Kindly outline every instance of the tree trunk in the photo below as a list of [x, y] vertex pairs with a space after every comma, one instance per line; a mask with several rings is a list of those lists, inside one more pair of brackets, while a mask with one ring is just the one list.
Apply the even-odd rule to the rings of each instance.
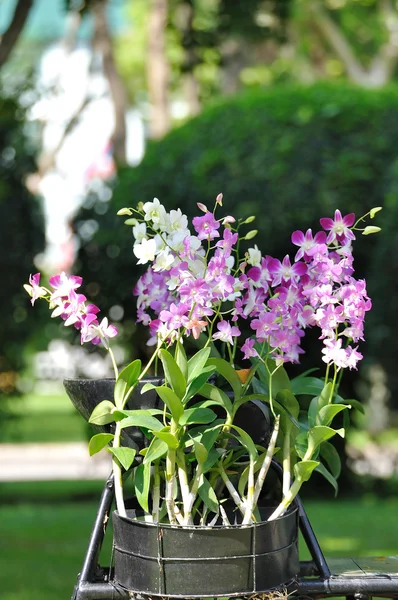
[[113, 145], [114, 158], [118, 165], [122, 165], [126, 163], [126, 121], [125, 116], [127, 105], [127, 100], [124, 86], [115, 65], [112, 43], [108, 26], [106, 15], [107, 0], [96, 0], [91, 4], [91, 9], [94, 16], [94, 48], [98, 51], [102, 58], [103, 71], [108, 83], [114, 110], [115, 126], [111, 141]]
[[151, 0], [151, 4], [148, 28], [147, 81], [148, 79], [148, 90], [150, 106], [150, 137], [155, 138], [159, 138], [166, 134], [170, 127], [170, 120], [168, 96], [169, 72], [169, 67], [166, 56], [166, 30], [168, 15], [168, 4], [167, 0]]
[[24, 26], [33, 3], [33, 0], [18, 0], [13, 17], [9, 26], [2, 36], [0, 42], [0, 68], [5, 64], [18, 40]]
[[194, 73], [194, 68], [200, 61], [197, 56], [193, 23], [194, 15], [194, 9], [193, 0], [186, 0], [177, 7], [175, 17], [176, 25], [180, 32], [181, 38], [181, 44], [185, 53], [183, 66], [184, 88], [185, 96], [188, 106], [189, 116], [197, 115], [201, 110], [200, 95], [200, 90], [199, 85]]
[[387, 41], [379, 48], [369, 68], [365, 68], [358, 59], [351, 45], [341, 29], [330, 17], [322, 3], [314, 0], [309, 4], [309, 10], [318, 29], [324, 38], [342, 62], [351, 81], [365, 88], [374, 88], [381, 87], [389, 82], [392, 76], [398, 60], [398, 14], [391, 0], [380, 0], [378, 7], [380, 17], [385, 27], [387, 34]]

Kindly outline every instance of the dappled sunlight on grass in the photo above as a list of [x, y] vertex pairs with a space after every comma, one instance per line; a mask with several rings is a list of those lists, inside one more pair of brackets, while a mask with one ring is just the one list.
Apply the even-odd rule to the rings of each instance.
[[88, 427], [84, 420], [74, 408], [66, 394], [62, 392], [62, 388], [55, 394], [29, 394], [23, 397], [15, 399], [10, 405], [15, 416], [7, 425], [0, 437], [1, 443], [16, 443], [85, 441], [90, 437], [87, 432]]
[[359, 543], [357, 539], [350, 537], [322, 537], [320, 542], [325, 553], [351, 553], [360, 551]]

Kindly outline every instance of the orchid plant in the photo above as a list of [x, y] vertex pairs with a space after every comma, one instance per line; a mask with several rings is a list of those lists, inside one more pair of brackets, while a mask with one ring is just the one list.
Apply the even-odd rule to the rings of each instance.
[[[89, 422], [100, 425], [114, 423], [113, 432], [95, 434], [89, 444], [90, 455], [106, 447], [112, 453], [118, 514], [126, 515], [123, 496], [123, 478], [130, 478], [147, 521], [166, 521], [175, 526], [230, 524], [223, 502], [232, 499], [243, 526], [259, 520], [258, 504], [273, 457], [283, 465], [282, 496], [269, 520], [283, 515], [314, 470], [323, 474], [336, 490], [340, 464], [338, 453], [328, 440], [337, 434], [344, 437], [344, 428], [332, 428], [333, 418], [353, 407], [363, 410], [355, 400], [345, 401], [338, 393], [343, 370], [356, 368], [362, 356], [357, 347], [364, 335], [364, 317], [371, 307], [364, 280], [354, 279], [352, 244], [358, 231], [365, 235], [379, 231], [379, 227], [361, 225], [368, 216], [371, 220], [381, 208], [377, 207], [356, 221], [354, 214], [343, 215], [336, 209], [334, 217], [320, 219], [322, 230], [313, 235], [311, 230], [294, 232], [290, 240], [297, 249], [293, 260], [287, 255], [282, 261], [263, 254], [255, 244], [242, 254], [242, 243], [251, 241], [258, 231], [246, 229], [255, 217], [237, 220], [230, 215], [218, 217], [223, 201], [220, 193], [212, 210], [199, 203], [200, 216], [195, 217], [189, 230], [187, 217], [179, 209], [168, 212], [158, 199], [118, 211], [132, 228], [137, 265], [149, 265], [135, 287], [138, 321], [149, 328], [153, 354], [144, 368], [137, 359], [119, 372], [110, 344], [118, 330], [99, 316], [99, 309], [78, 291], [83, 279], [63, 273], [49, 278], [49, 289], [40, 284], [40, 274], [31, 275], [27, 289], [33, 304], [39, 297], [48, 301], [52, 314], [80, 331], [81, 343], [102, 344], [111, 356], [116, 378], [114, 398], [96, 405]], [[308, 372], [289, 380], [286, 363], [299, 363], [305, 331], [315, 326], [320, 332], [325, 373], [321, 379]], [[274, 419], [266, 447], [234, 422], [240, 406], [254, 400], [266, 403]], [[129, 410], [125, 407], [133, 390], [160, 360], [162, 364], [165, 384], [155, 387], [164, 409]], [[124, 429], [138, 426], [148, 438], [148, 446], [137, 451], [121, 443]], [[307, 411], [302, 409], [299, 397], [311, 398]], [[200, 348], [189, 356], [189, 341]], [[143, 386], [142, 393], [154, 386], [149, 381]], [[239, 369], [242, 363], [249, 363], [249, 368]]]

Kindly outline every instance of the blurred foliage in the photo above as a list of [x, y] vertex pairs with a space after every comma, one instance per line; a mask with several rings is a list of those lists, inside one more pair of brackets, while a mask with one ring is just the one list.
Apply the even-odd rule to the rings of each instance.
[[24, 124], [24, 111], [14, 98], [0, 97], [0, 237], [2, 250], [0, 254], [0, 270], [2, 281], [0, 296], [0, 312], [2, 316], [2, 323], [0, 329], [0, 396], [14, 391], [18, 371], [22, 369], [24, 357], [24, 346], [29, 334], [37, 326], [37, 314], [35, 319], [29, 315], [29, 301], [22, 286], [32, 272], [33, 258], [44, 246], [43, 220], [40, 207], [37, 200], [29, 193], [24, 184], [26, 176], [35, 170], [33, 155], [34, 151], [25, 135]]
[[[347, 79], [365, 87], [379, 87], [395, 78], [398, 54], [394, 37], [398, 22], [398, 7], [396, 2], [381, 2], [377, 0], [243, 0], [231, 2], [227, 0], [170, 0], [166, 52], [170, 68], [169, 95], [180, 101], [184, 96], [184, 76], [190, 72], [199, 85], [199, 99], [204, 104], [216, 95], [234, 92], [245, 87], [255, 88], [279, 82], [297, 82], [310, 83], [322, 79]], [[146, 0], [136, 0], [125, 7], [125, 29], [115, 39], [116, 61], [132, 102], [141, 102], [146, 99], [146, 63], [148, 43], [147, 25], [152, 5]]]
[[[139, 274], [132, 251], [132, 235], [115, 212], [120, 208], [151, 200], [156, 196], [170, 209], [179, 207], [191, 217], [197, 212], [196, 203], [203, 202], [210, 207], [219, 192], [224, 192], [224, 211], [235, 216], [257, 215], [256, 226], [260, 232], [254, 241], [265, 253], [280, 257], [295, 251], [290, 242], [290, 233], [296, 229], [319, 229], [319, 217], [332, 215], [337, 207], [344, 213], [354, 212], [359, 216], [375, 206], [385, 206], [376, 223], [385, 229], [379, 236], [359, 237], [356, 243], [356, 275], [368, 279], [368, 290], [375, 303], [366, 328], [367, 344], [360, 344], [367, 362], [379, 361], [387, 371], [394, 399], [398, 383], [395, 361], [398, 341], [395, 316], [398, 310], [397, 272], [398, 162], [396, 151], [398, 131], [398, 90], [390, 87], [380, 91], [367, 91], [344, 86], [318, 85], [312, 88], [281, 87], [265, 92], [248, 93], [219, 103], [185, 125], [173, 131], [161, 141], [150, 143], [141, 165], [120, 172], [108, 210], [104, 213], [104, 204], [91, 196], [76, 220], [77, 232], [87, 231], [87, 223], [99, 225], [99, 231], [89, 240], [83, 240], [78, 260], [78, 270], [86, 279], [86, 292], [107, 312], [115, 305], [122, 305], [127, 319], [127, 334], [134, 332], [135, 301], [130, 292]], [[310, 334], [304, 365], [320, 364], [319, 342], [314, 343], [316, 331]], [[143, 334], [133, 338], [136, 348], [143, 344]]]
[[[169, 18], [166, 35], [167, 43], [166, 53], [170, 68], [170, 91], [178, 99], [181, 95], [185, 73], [192, 73], [199, 84], [201, 100], [205, 100], [223, 91], [223, 78], [222, 73], [226, 71], [230, 62], [235, 62], [241, 66], [246, 66], [262, 59], [257, 48], [271, 39], [280, 42], [285, 40], [285, 27], [289, 17], [292, 0], [263, 2], [263, 0], [240, 0], [232, 3], [228, 0], [169, 0]], [[145, 99], [146, 81], [146, 61], [148, 42], [147, 24], [151, 10], [151, 3], [146, 0], [136, 0], [126, 5], [125, 14], [125, 29], [114, 39], [116, 60], [119, 71], [123, 78], [131, 101], [138, 102]]]

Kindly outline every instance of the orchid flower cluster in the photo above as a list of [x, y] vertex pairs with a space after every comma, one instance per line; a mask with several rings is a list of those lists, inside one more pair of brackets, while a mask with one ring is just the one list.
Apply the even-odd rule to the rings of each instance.
[[96, 305], [87, 302], [86, 296], [75, 291], [82, 285], [82, 278], [74, 275], [68, 277], [63, 271], [61, 274], [50, 277], [49, 284], [52, 290], [40, 285], [40, 273], [29, 276], [29, 284], [25, 284], [24, 287], [31, 297], [31, 304], [34, 305], [35, 301], [40, 298], [46, 299], [52, 312], [51, 318], [60, 317], [64, 322], [65, 327], [72, 325], [80, 332], [81, 344], [88, 342], [97, 345], [101, 343], [105, 348], [109, 349], [109, 339], [115, 337], [118, 331], [114, 325], [110, 325], [106, 316], [99, 323], [98, 316], [100, 309]]
[[[281, 261], [268, 255], [263, 256], [256, 245], [248, 249], [243, 258], [239, 256], [239, 244], [254, 237], [256, 230], [242, 236], [240, 232], [243, 226], [253, 221], [254, 217], [238, 222], [230, 215], [217, 219], [216, 210], [223, 202], [220, 194], [212, 212], [202, 204], [197, 205], [204, 215], [193, 218], [193, 234], [188, 227], [188, 219], [179, 209], [168, 212], [158, 199], [142, 204], [138, 210], [122, 209], [119, 214], [135, 215], [126, 222], [133, 225], [134, 252], [139, 264], [152, 263], [136, 285], [134, 293], [138, 298], [138, 321], [148, 326], [153, 334], [150, 343], [167, 340], [172, 344], [178, 337], [193, 335], [197, 340], [202, 333], [212, 342], [218, 340], [225, 343], [233, 364], [239, 339], [244, 359], [259, 356], [254, 344], [268, 344], [271, 356], [278, 361], [298, 363], [302, 351], [301, 342], [306, 328], [316, 326], [321, 330], [323, 360], [329, 365], [334, 364], [336, 369], [355, 368], [362, 357], [356, 344], [362, 340], [365, 314], [371, 307], [365, 281], [354, 279], [352, 243], [355, 238], [355, 217], [352, 213], [343, 217], [338, 209], [332, 218], [321, 218], [322, 230], [313, 235], [311, 230], [294, 232], [290, 238], [298, 249], [293, 260], [288, 255]], [[248, 323], [254, 335], [242, 341], [239, 321]]]
[[[230, 524], [222, 502], [233, 500], [245, 526], [258, 518], [257, 506], [269, 468], [275, 458], [283, 465], [282, 498], [268, 520], [282, 516], [314, 471], [320, 472], [336, 489], [341, 460], [328, 440], [335, 435], [345, 436], [344, 428], [334, 429], [331, 424], [336, 415], [352, 407], [363, 409], [356, 400], [344, 400], [339, 394], [339, 381], [344, 368], [355, 369], [362, 356], [357, 345], [364, 337], [364, 319], [371, 306], [364, 280], [354, 278], [352, 245], [357, 231], [365, 235], [381, 230], [375, 226], [361, 226], [366, 217], [374, 218], [379, 206], [357, 220], [352, 213], [343, 216], [340, 211], [320, 220], [321, 231], [294, 231], [290, 239], [297, 248], [294, 258], [287, 255], [281, 260], [261, 253], [258, 247], [248, 245], [258, 231], [245, 229], [255, 218], [237, 219], [230, 215], [218, 217], [223, 201], [220, 193], [212, 211], [199, 202], [200, 215], [193, 218], [191, 229], [181, 209], [167, 211], [158, 199], [119, 210], [134, 233], [133, 251], [139, 265], [149, 265], [135, 287], [139, 322], [149, 327], [154, 352], [144, 367], [137, 358], [119, 372], [110, 342], [119, 332], [106, 318], [99, 319], [100, 310], [78, 291], [83, 279], [63, 273], [49, 278], [49, 289], [40, 284], [40, 273], [32, 274], [26, 287], [33, 305], [38, 298], [48, 301], [52, 316], [79, 330], [81, 343], [102, 344], [110, 354], [115, 373], [114, 399], [97, 403], [90, 417], [90, 424], [114, 427], [94, 435], [89, 444], [90, 455], [106, 448], [112, 454], [117, 509], [124, 517], [123, 481], [130, 472], [137, 498], [147, 521], [158, 522], [167, 517], [169, 524], [187, 526], [196, 523], [209, 527], [219, 521]], [[319, 327], [326, 372], [323, 379], [305, 374], [290, 380], [284, 365], [299, 362], [306, 329]], [[252, 439], [248, 432], [237, 425], [239, 411], [252, 400], [269, 405], [272, 416], [268, 441]], [[159, 357], [163, 367], [164, 383], [156, 386], [149, 380], [141, 389], [141, 394], [153, 388], [165, 407], [141, 409], [131, 395]], [[130, 427], [140, 427], [150, 445], [140, 448], [124, 442]], [[187, 338], [192, 338], [200, 348], [189, 358], [185, 350]], [[299, 396], [312, 397], [307, 411], [302, 411]], [[251, 369], [236, 370], [241, 360], [251, 360]]]

